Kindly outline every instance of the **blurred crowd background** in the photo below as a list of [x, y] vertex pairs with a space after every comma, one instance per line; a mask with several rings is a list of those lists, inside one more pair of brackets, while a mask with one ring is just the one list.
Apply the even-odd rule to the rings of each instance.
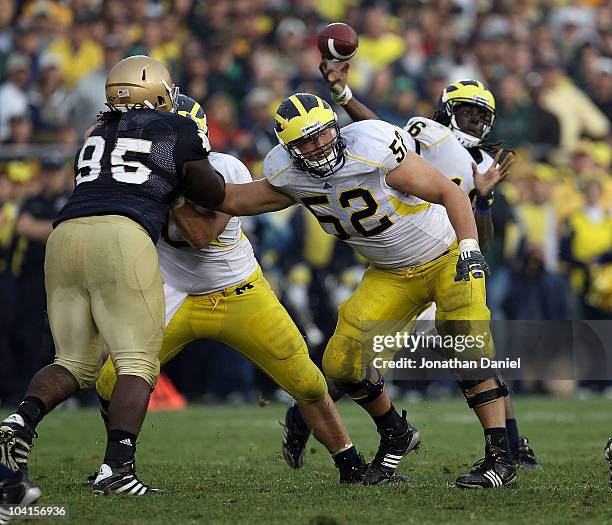
[[[346, 21], [358, 31], [361, 45], [349, 71], [352, 90], [384, 119], [402, 126], [414, 115], [431, 116], [443, 87], [456, 79], [473, 78], [486, 82], [497, 99], [497, 115], [491, 139], [515, 151], [518, 159], [507, 181], [498, 189], [494, 211], [496, 238], [487, 255], [494, 274], [487, 284], [493, 319], [609, 319], [612, 315], [612, 181], [610, 174], [612, 143], [612, 5], [606, 0], [407, 0], [385, 1], [329, 0], [0, 0], [0, 403], [11, 404], [21, 398], [31, 375], [52, 358], [52, 343], [46, 322], [43, 271], [44, 247], [53, 219], [72, 189], [72, 159], [84, 133], [104, 107], [104, 79], [109, 68], [125, 56], [145, 53], [165, 63], [183, 92], [199, 101], [206, 110], [213, 149], [237, 156], [249, 166], [255, 178], [261, 176], [261, 160], [276, 143], [271, 124], [274, 109], [290, 92], [309, 91], [330, 98], [320, 77], [316, 33], [330, 21]], [[307, 336], [313, 357], [318, 358], [335, 324], [337, 304], [351, 293], [365, 268], [349, 248], [324, 235], [311, 217], [296, 208], [244, 221], [266, 274]], [[166, 369], [175, 383], [190, 399], [237, 401], [251, 398], [260, 389], [269, 398], [275, 391], [246, 361], [216, 343], [198, 342]], [[349, 121], [341, 109], [337, 109], [343, 125]], [[424, 389], [430, 385], [399, 385]]]

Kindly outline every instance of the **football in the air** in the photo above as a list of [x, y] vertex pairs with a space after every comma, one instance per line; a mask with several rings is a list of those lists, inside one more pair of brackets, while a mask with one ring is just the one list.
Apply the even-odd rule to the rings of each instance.
[[347, 24], [343, 23], [331, 23], [319, 32], [317, 42], [322, 58], [335, 62], [341, 62], [351, 59], [357, 51], [358, 47], [358, 38], [357, 34], [353, 28]]

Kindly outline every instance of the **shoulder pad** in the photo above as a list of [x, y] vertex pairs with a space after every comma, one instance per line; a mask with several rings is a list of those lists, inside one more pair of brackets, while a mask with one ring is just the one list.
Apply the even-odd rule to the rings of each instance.
[[263, 162], [263, 174], [270, 184], [276, 187], [280, 187], [288, 185], [299, 174], [294, 167], [293, 162], [288, 152], [279, 143], [267, 154]]
[[379, 165], [387, 170], [393, 169], [397, 166], [397, 162], [389, 162], [393, 156], [393, 150], [398, 151], [399, 148], [410, 151], [415, 151], [414, 142], [404, 130], [390, 123], [378, 120], [363, 120], [341, 128], [341, 132], [346, 141], [348, 154], [360, 160]]
[[453, 136], [452, 130], [445, 126], [431, 119], [423, 117], [414, 117], [409, 120], [404, 128], [412, 137], [420, 142], [424, 147], [430, 147], [440, 143], [448, 138]]

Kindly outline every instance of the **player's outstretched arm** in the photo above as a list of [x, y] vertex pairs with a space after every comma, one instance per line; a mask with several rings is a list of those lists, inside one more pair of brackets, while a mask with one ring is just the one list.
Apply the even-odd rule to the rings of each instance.
[[184, 179], [184, 195], [188, 198], [201, 206], [212, 209], [216, 208], [223, 202], [225, 195], [225, 182], [221, 174], [216, 171], [207, 158], [185, 162], [183, 167]]
[[221, 205], [217, 207], [218, 210], [231, 215], [238, 216], [256, 215], [263, 213], [282, 210], [296, 203], [292, 198], [276, 189], [265, 179], [261, 179], [250, 183], [242, 184], [227, 184], [225, 199]]
[[331, 92], [333, 100], [342, 106], [353, 121], [370, 120], [379, 118], [374, 112], [353, 96], [348, 84], [348, 70], [350, 66], [349, 62], [345, 62], [339, 67], [332, 66], [327, 60], [323, 60], [320, 64], [319, 69]]
[[220, 235], [226, 228], [231, 216], [217, 211], [197, 209], [187, 202], [182, 205], [172, 210], [176, 225], [184, 239], [188, 241], [190, 245], [196, 249], [200, 249], [206, 246]]

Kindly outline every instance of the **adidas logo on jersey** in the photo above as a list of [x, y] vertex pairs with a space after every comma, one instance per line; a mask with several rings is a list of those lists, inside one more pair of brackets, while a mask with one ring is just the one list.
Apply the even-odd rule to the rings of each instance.
[[323, 188], [324, 189], [328, 189], [333, 187], [327, 182], [325, 182]]

